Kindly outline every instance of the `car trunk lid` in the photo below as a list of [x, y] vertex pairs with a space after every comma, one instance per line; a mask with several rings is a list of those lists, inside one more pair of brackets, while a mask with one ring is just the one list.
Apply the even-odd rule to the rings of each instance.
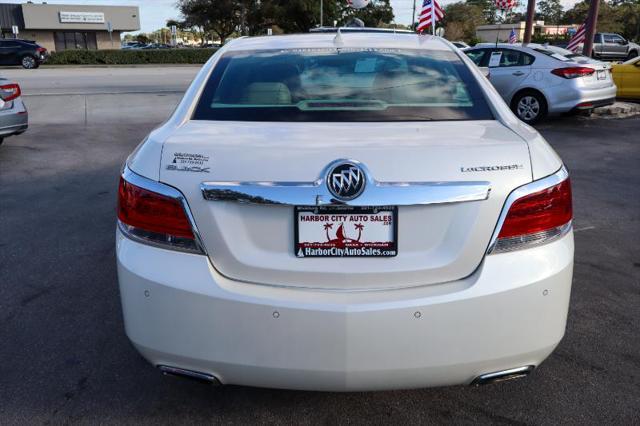
[[[276, 123], [191, 121], [180, 128], [164, 143], [159, 180], [179, 189], [185, 195], [213, 266], [222, 274], [232, 279], [261, 284], [341, 290], [383, 289], [433, 284], [456, 280], [470, 275], [482, 261], [506, 197], [515, 188], [532, 180], [527, 143], [497, 121], [372, 123]], [[442, 190], [441, 185], [460, 186], [484, 181], [491, 188], [488, 198], [471, 201], [399, 206], [397, 216], [397, 237], [398, 251], [396, 257], [298, 258], [294, 249], [294, 206], [279, 204], [265, 205], [257, 202], [213, 201], [204, 198], [200, 185], [207, 182], [232, 185], [250, 181], [266, 187], [274, 184], [313, 183], [325, 185], [322, 173], [333, 161], [344, 158], [356, 160], [367, 167], [371, 179], [381, 184], [396, 183], [398, 194], [408, 189], [402, 183], [432, 183], [434, 190]], [[384, 201], [363, 197], [372, 204], [394, 205], [393, 186]], [[361, 197], [368, 196], [370, 188], [366, 187]]]

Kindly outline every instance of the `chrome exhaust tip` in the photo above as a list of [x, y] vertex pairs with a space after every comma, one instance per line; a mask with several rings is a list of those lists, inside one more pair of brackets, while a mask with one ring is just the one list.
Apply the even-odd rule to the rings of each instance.
[[221, 385], [221, 382], [214, 376], [209, 374], [186, 369], [175, 367], [168, 366], [164, 365], [158, 365], [157, 367], [164, 375], [185, 378], [193, 380], [202, 383], [214, 385]]
[[476, 377], [471, 384], [472, 386], [476, 386], [500, 382], [521, 378], [529, 375], [533, 371], [535, 367], [531, 365], [527, 366], [521, 367], [489, 373]]

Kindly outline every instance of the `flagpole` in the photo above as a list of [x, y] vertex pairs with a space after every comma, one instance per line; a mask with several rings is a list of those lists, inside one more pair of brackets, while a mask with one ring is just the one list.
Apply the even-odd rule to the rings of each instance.
[[[495, 44], [496, 48], [498, 47], [498, 43], [501, 30], [501, 22], [498, 23], [498, 28], [496, 36], [496, 40]], [[501, 20], [504, 20], [505, 13], [506, 13], [504, 9], [500, 11], [503, 13], [503, 19]]]
[[416, 5], [416, 1], [418, 0], [414, 0], [413, 3], [413, 9], [412, 20], [411, 29], [414, 30], [415, 23]]
[[435, 2], [432, 2], [431, 13], [432, 35], [434, 36], [436, 35], [435, 28], [436, 24], [435, 13], [435, 6], [436, 6]]

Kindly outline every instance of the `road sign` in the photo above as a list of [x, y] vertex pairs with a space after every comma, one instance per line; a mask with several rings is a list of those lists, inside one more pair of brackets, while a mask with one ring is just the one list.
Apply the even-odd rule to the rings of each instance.
[[177, 36], [177, 27], [176, 25], [172, 25], [170, 28], [171, 34], [175, 36], [176, 34]]
[[113, 35], [113, 28], [111, 20], [106, 23], [107, 27], [107, 30], [109, 34], [111, 46], [112, 50], [114, 48]]

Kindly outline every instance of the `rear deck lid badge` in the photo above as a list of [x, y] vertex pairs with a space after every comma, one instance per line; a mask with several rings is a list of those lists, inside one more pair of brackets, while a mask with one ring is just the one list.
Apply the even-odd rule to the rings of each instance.
[[351, 162], [343, 162], [331, 168], [327, 176], [327, 186], [331, 194], [341, 200], [352, 200], [359, 196], [363, 191], [365, 186], [365, 174], [360, 166]]

